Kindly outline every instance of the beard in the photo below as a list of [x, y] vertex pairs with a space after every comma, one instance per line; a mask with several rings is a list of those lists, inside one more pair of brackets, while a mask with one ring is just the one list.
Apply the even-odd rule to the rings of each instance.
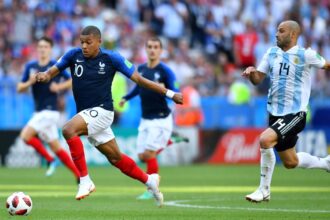
[[282, 49], [290, 45], [291, 42], [289, 37], [285, 38], [281, 39], [283, 40], [277, 40], [277, 46], [281, 48]]

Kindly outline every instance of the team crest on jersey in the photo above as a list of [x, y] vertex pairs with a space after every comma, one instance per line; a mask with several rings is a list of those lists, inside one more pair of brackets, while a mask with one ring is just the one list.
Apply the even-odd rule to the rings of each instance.
[[99, 65], [99, 69], [98, 74], [105, 74], [105, 63], [102, 63], [100, 60]]
[[296, 64], [299, 64], [299, 58], [297, 56], [294, 60], [295, 65]]
[[155, 72], [154, 75], [154, 81], [156, 82], [160, 82], [160, 74], [157, 72]]

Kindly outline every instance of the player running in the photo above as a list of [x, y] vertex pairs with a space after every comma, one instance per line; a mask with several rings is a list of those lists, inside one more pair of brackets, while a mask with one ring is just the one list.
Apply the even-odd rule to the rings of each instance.
[[249, 79], [255, 85], [261, 83], [264, 78], [269, 75], [271, 83], [268, 95], [267, 109], [269, 113], [269, 127], [260, 136], [261, 158], [260, 163], [261, 171], [259, 188], [254, 192], [246, 196], [247, 200], [253, 202], [270, 201], [270, 188], [271, 180], [275, 164], [275, 156], [273, 148], [276, 149], [285, 167], [291, 169], [298, 167], [301, 168], [316, 168], [330, 171], [330, 155], [324, 158], [316, 157], [304, 152], [296, 153], [295, 146], [298, 138], [297, 134], [301, 132], [304, 128], [306, 123], [306, 114], [311, 88], [311, 77], [310, 73], [311, 67], [320, 68], [330, 70], [330, 64], [323, 59], [320, 55], [310, 48], [306, 49], [297, 45], [297, 41], [301, 31], [299, 24], [291, 20], [287, 20], [279, 24], [276, 36], [277, 42], [277, 46], [270, 48], [264, 56], [257, 69], [254, 67], [249, 67], [241, 74]]
[[[158, 174], [159, 168], [157, 160], [157, 153], [161, 151], [165, 147], [166, 147], [170, 139], [173, 128], [173, 117], [165, 96], [145, 88], [139, 87], [137, 84], [128, 94], [123, 97], [119, 105], [122, 106], [129, 100], [138, 95], [140, 96], [141, 100], [142, 118], [138, 129], [137, 146], [137, 150], [139, 159], [146, 164], [147, 174]], [[154, 37], [147, 40], [146, 45], [145, 44], [148, 59], [146, 63], [139, 66], [138, 71], [142, 76], [168, 89], [178, 92], [178, 84], [176, 81], [175, 75], [171, 69], [166, 64], [162, 63], [160, 59], [162, 51], [162, 43], [160, 39], [156, 37]], [[147, 190], [136, 199], [148, 199], [152, 198], [152, 194]]]
[[[36, 73], [47, 69], [56, 63], [51, 57], [53, 42], [49, 37], [43, 37], [38, 40], [37, 49], [38, 59], [30, 62], [26, 64], [21, 82], [17, 86], [17, 91], [20, 93], [27, 91], [29, 87], [31, 87], [35, 105], [35, 112], [33, 116], [22, 130], [20, 135], [24, 142], [32, 147], [44, 158], [45, 158], [48, 164], [48, 169], [45, 176], [50, 176], [55, 172], [56, 164], [55, 160], [47, 151], [40, 139], [46, 142], [61, 161], [73, 172], [77, 179], [79, 178], [79, 173], [67, 152], [61, 147], [59, 140], [58, 127], [58, 123], [60, 116], [57, 106], [58, 92], [70, 89], [72, 81], [69, 73], [64, 70], [46, 84], [36, 84]], [[66, 81], [61, 82], [62, 78]]]
[[87, 135], [90, 142], [103, 154], [107, 157], [108, 161], [128, 176], [141, 182], [147, 186], [152, 192], [158, 206], [161, 207], [163, 203], [163, 196], [159, 189], [159, 174], [153, 174], [149, 175], [142, 171], [131, 158], [121, 153], [115, 139], [115, 137], [110, 127], [112, 123], [114, 114], [113, 109], [112, 96], [109, 91], [114, 75], [117, 71], [122, 73], [129, 78], [142, 87], [148, 88], [172, 99], [177, 103], [182, 103], [182, 94], [176, 93], [140, 76], [135, 67], [118, 53], [113, 51], [109, 53], [105, 53], [100, 47], [101, 41], [101, 32], [96, 26], [87, 26], [82, 31], [80, 36], [81, 48], [75, 48], [65, 53], [61, 59], [53, 66], [45, 72], [38, 73], [36, 78], [38, 82], [47, 82], [61, 71], [68, 67], [70, 68], [73, 82], [73, 92], [78, 113], [69, 121], [63, 126], [63, 134], [70, 148], [71, 155], [74, 162], [80, 173], [80, 182], [78, 192], [76, 196], [77, 200], [83, 199], [95, 190], [95, 186], [88, 173], [83, 146], [79, 135]]

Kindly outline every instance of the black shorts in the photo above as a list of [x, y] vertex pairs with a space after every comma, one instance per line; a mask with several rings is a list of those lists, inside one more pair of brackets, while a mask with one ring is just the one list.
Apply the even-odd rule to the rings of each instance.
[[306, 112], [297, 112], [299, 113], [285, 115], [283, 116], [274, 116], [270, 114], [269, 117], [269, 127], [271, 128], [277, 133], [278, 137], [278, 143], [274, 146], [275, 148], [278, 152], [286, 150], [295, 146], [298, 139], [298, 133], [299, 133], [305, 128], [306, 122]]

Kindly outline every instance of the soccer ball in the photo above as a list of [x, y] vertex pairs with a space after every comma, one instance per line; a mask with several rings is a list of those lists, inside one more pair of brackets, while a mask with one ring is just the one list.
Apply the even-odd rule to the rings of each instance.
[[22, 192], [15, 192], [8, 197], [6, 203], [6, 207], [10, 215], [27, 215], [31, 212], [32, 208], [32, 201], [30, 197], [31, 196], [26, 195]]

